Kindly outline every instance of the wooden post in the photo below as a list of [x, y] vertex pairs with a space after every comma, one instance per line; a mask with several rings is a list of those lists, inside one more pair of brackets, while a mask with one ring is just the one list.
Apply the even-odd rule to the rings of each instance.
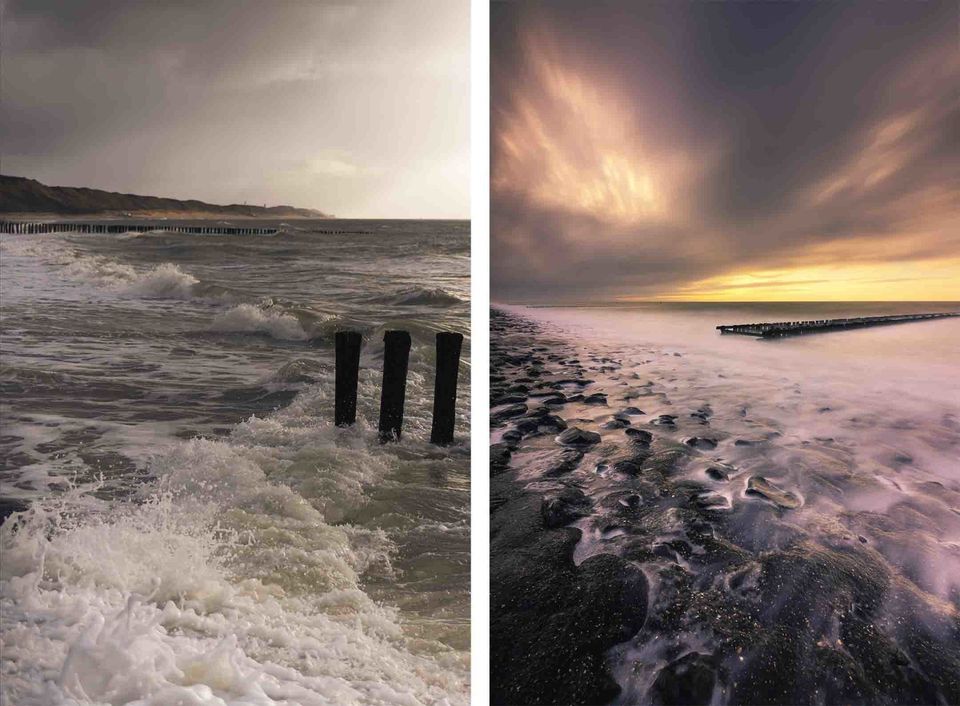
[[335, 426], [349, 426], [355, 424], [356, 414], [359, 361], [362, 338], [360, 332], [350, 331], [340, 331], [335, 334]]
[[431, 444], [446, 445], [452, 443], [455, 423], [455, 408], [460, 357], [463, 340], [463, 334], [444, 332], [436, 334], [436, 370], [431, 438]]
[[411, 342], [410, 334], [405, 331], [386, 331], [384, 337], [384, 359], [379, 426], [379, 434], [381, 442], [400, 440], [403, 415], [406, 380]]

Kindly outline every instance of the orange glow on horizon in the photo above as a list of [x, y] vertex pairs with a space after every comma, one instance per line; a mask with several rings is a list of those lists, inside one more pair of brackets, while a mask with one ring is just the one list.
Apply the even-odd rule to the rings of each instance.
[[852, 301], [960, 301], [960, 257], [952, 259], [901, 263], [873, 263], [867, 264], [843, 263], [768, 269], [760, 271], [733, 273], [708, 278], [644, 300], [717, 302]]

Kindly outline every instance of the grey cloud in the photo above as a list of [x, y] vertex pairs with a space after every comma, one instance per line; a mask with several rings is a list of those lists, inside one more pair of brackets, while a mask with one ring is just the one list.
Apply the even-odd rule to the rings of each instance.
[[[222, 201], [291, 202], [344, 215], [466, 217], [469, 211], [469, 35], [468, 0], [418, 2], [244, 2], [240, 1], [150, 2], [43, 0], [3, 0], [0, 126], [3, 132], [1, 170], [53, 183]], [[355, 164], [363, 178], [344, 182], [305, 171], [295, 179], [289, 165], [334, 158]], [[451, 188], [452, 173], [460, 174], [458, 188]]]
[[[820, 248], [871, 240], [861, 257], [865, 263], [905, 257], [901, 244], [921, 231], [927, 236], [913, 246], [914, 257], [960, 256], [956, 235], [960, 205], [960, 60], [956, 37], [960, 6], [952, 2], [890, 3], [602, 3], [588, 7], [570, 2], [546, 4], [496, 4], [493, 10], [492, 131], [502, 129], [521, 95], [537, 96], [541, 88], [529, 80], [523, 47], [533, 37], [551, 37], [564, 61], [594, 82], [613, 87], [633, 109], [637, 133], [703, 157], [701, 173], [683, 195], [686, 222], [632, 225], [632, 234], [614, 235], [623, 225], [607, 223], [599, 213], [592, 234], [581, 226], [581, 216], [559, 206], [548, 213], [518, 185], [492, 193], [492, 271], [494, 291], [510, 297], [652, 295], [742, 266], [774, 267], [804, 260]], [[876, 146], [874, 132], [905, 115], [914, 122], [888, 144]], [[543, 249], [540, 264], [550, 268], [533, 274], [522, 260]], [[493, 170], [507, 158], [493, 141]], [[824, 186], [846, 175], [853, 175], [830, 194]], [[580, 237], [594, 241], [589, 250], [573, 247]], [[882, 164], [892, 167], [879, 179]]]

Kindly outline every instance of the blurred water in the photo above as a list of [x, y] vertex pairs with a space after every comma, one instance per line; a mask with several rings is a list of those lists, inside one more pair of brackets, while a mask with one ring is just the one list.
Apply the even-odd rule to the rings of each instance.
[[[670, 688], [683, 664], [693, 664], [712, 703], [931, 703], [960, 696], [960, 346], [960, 318], [768, 340], [718, 333], [719, 324], [958, 310], [957, 303], [872, 304], [655, 304], [570, 308], [499, 307], [541, 323], [545, 380], [583, 376], [586, 394], [605, 393], [608, 404], [566, 403], [557, 411], [568, 424], [599, 433], [602, 439], [565, 479], [544, 478], [541, 457], [557, 448], [550, 435], [534, 438], [511, 462], [531, 490], [575, 485], [593, 501], [591, 514], [574, 524], [583, 532], [573, 558], [578, 562], [598, 553], [612, 553], [638, 562], [651, 583], [650, 613], [643, 631], [609, 653], [610, 666], [624, 690], [619, 703], [649, 702], [657, 688]], [[640, 474], [614, 471], [615, 462], [636, 452], [611, 415], [628, 407], [642, 410], [630, 422], [655, 434], [651, 454]], [[784, 494], [781, 506], [751, 490], [758, 476]]]

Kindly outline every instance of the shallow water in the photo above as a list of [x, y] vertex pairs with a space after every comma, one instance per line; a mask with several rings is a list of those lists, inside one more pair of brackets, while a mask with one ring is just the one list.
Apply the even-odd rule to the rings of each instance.
[[[296, 221], [274, 236], [200, 236], [169, 234], [1, 236], [0, 251], [2, 310], [0, 493], [8, 510], [29, 507], [2, 524], [2, 686], [5, 703], [76, 703], [465, 703], [468, 693], [469, 591], [469, 223], [432, 221], [335, 221], [347, 234], [325, 234], [332, 222]], [[403, 442], [382, 447], [376, 437], [383, 330], [408, 329], [413, 337]], [[429, 445], [435, 331], [465, 333], [455, 445], [443, 450]], [[357, 427], [347, 430], [332, 427], [333, 332], [346, 326], [364, 332]]]
[[[612, 553], [640, 566], [650, 583], [650, 607], [643, 630], [607, 654], [610, 670], [622, 688], [618, 703], [671, 702], [682, 682], [695, 692], [680, 695], [697, 703], [951, 703], [960, 696], [960, 361], [960, 320], [951, 319], [768, 341], [717, 334], [715, 325], [909, 311], [957, 310], [958, 306], [907, 303], [890, 305], [653, 305], [565, 309], [501, 307], [539, 323], [546, 346], [533, 363], [535, 388], [576, 377], [587, 385], [561, 383], [559, 390], [575, 399], [550, 409], [568, 424], [601, 436], [568, 474], [550, 469], [558, 447], [551, 432], [523, 439], [510, 462], [527, 490], [549, 496], [572, 486], [589, 498], [589, 513], [570, 524], [583, 532], [572, 557], [577, 564], [596, 554]], [[632, 444], [624, 426], [651, 432], [650, 446]], [[575, 394], [607, 396], [591, 403]]]

